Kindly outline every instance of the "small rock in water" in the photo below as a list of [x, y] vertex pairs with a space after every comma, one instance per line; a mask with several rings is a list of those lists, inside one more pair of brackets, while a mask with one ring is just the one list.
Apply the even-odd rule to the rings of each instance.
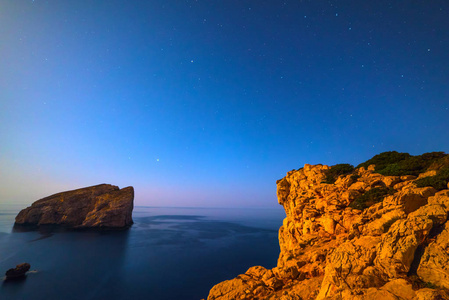
[[15, 279], [23, 277], [30, 268], [30, 264], [28, 263], [23, 263], [18, 265], [17, 264], [16, 268], [12, 268], [7, 271], [5, 275], [6, 275], [6, 279]]

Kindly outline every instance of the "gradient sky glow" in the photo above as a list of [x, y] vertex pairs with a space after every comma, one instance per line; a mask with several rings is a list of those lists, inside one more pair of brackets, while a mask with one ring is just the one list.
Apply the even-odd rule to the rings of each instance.
[[133, 185], [136, 192], [135, 204], [155, 206], [212, 206], [277, 207], [275, 180], [284, 176], [287, 171], [310, 164], [360, 163], [381, 152], [393, 150], [415, 154], [433, 151], [449, 152], [449, 2], [444, 0], [426, 1], [251, 1], [163, 0], [141, 1], [0, 0], [0, 203], [30, 203], [49, 194], [101, 183], [111, 183], [121, 187]]

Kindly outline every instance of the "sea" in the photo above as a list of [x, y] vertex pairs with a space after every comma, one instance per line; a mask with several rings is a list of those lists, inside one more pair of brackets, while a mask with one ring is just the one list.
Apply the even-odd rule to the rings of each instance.
[[259, 265], [269, 268], [275, 267], [279, 253], [278, 230], [285, 216], [284, 209], [246, 208], [187, 208], [135, 207], [133, 213], [134, 224], [130, 229], [119, 231], [72, 231], [53, 229], [34, 231], [19, 231], [13, 228], [14, 218], [22, 207], [3, 205], [0, 210], [0, 278], [10, 268], [24, 262], [30, 263], [31, 268], [24, 279], [17, 281], [2, 280], [0, 288], [0, 300], [37, 300], [120, 299], [173, 300], [206, 299], [210, 289], [219, 282], [233, 278], [245, 272], [249, 267]]

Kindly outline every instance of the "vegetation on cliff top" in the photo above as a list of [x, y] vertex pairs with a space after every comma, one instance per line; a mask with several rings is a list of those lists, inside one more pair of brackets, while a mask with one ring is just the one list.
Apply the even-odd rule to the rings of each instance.
[[333, 184], [337, 180], [338, 176], [342, 175], [346, 175], [352, 173], [355, 169], [353, 165], [347, 164], [336, 164], [338, 165], [331, 166], [331, 167], [326, 173], [326, 177], [323, 183]]
[[418, 175], [426, 171], [434, 164], [448, 156], [443, 152], [433, 152], [425, 153], [421, 155], [413, 156], [407, 153], [401, 153], [394, 151], [390, 151], [388, 152], [384, 152], [377, 155], [365, 162], [358, 165], [357, 168], [362, 167], [366, 168], [370, 165], [375, 165], [375, 169], [374, 172], [387, 176]]
[[[407, 153], [400, 153], [396, 151], [390, 151], [378, 154], [365, 162], [358, 165], [357, 168], [363, 167], [367, 168], [371, 165], [375, 165], [374, 172], [386, 176], [395, 176], [412, 175], [416, 176], [430, 170], [437, 170], [436, 175], [422, 178], [415, 181], [416, 187], [424, 187], [431, 186], [438, 190], [446, 189], [449, 181], [449, 156], [443, 152], [431, 152], [414, 156]], [[382, 201], [385, 196], [394, 194], [395, 190], [387, 188], [374, 188], [357, 197], [349, 206], [353, 208], [363, 210], [374, 204]], [[360, 176], [353, 172], [357, 169], [349, 164], [338, 164], [330, 167], [326, 173], [326, 177], [323, 183], [334, 184], [340, 175], [345, 175], [352, 174], [351, 179], [355, 182]]]
[[362, 167], [366, 168], [370, 165], [374, 164], [375, 168], [374, 172], [387, 176], [393, 176], [412, 175], [417, 176], [421, 173], [431, 170], [437, 170], [437, 175], [422, 178], [415, 181], [416, 187], [422, 187], [431, 186], [438, 190], [441, 190], [446, 188], [449, 181], [449, 156], [443, 152], [433, 152], [425, 153], [421, 155], [413, 156], [407, 153], [399, 153], [395, 151], [391, 151], [389, 152], [384, 152], [377, 155], [365, 162], [358, 165], [357, 168]]
[[394, 194], [397, 191], [391, 188], [381, 188], [377, 187], [369, 190], [355, 199], [354, 201], [350, 203], [349, 207], [356, 209], [363, 210], [367, 208], [376, 203], [383, 201], [383, 200], [385, 196]]
[[446, 188], [449, 181], [449, 166], [446, 166], [439, 170], [436, 175], [422, 178], [415, 181], [416, 186], [419, 187], [433, 186], [436, 190], [442, 190]]

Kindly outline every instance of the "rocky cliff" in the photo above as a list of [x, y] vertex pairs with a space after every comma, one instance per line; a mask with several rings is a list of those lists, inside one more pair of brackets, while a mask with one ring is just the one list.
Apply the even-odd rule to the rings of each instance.
[[301, 169], [288, 172], [287, 176], [277, 182], [277, 194], [279, 203], [285, 208], [286, 216], [279, 231], [280, 252], [277, 267], [268, 270], [260, 266], [252, 267], [244, 274], [218, 284], [211, 289], [208, 300], [245, 299], [330, 299], [412, 299], [416, 300], [449, 299], [449, 224], [448, 220], [449, 204], [449, 185], [438, 190], [431, 186], [417, 187], [415, 180], [436, 175], [436, 169], [419, 175], [386, 176], [375, 172], [374, 165], [354, 169], [350, 174], [337, 176], [334, 183], [325, 183], [331, 168], [324, 165], [306, 165]]
[[98, 185], [55, 194], [34, 202], [31, 206], [20, 211], [15, 220], [15, 226], [26, 225], [38, 226], [45, 225], [60, 225], [69, 228], [127, 228], [133, 224], [132, 216], [134, 193], [133, 187], [128, 187], [120, 189], [116, 186], [107, 184]]

